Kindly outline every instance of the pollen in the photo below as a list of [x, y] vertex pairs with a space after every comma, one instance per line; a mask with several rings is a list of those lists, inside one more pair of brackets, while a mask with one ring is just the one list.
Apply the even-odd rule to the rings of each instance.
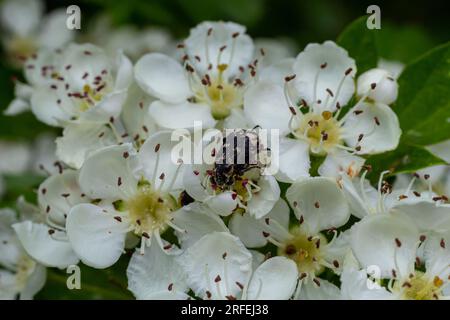
[[140, 236], [144, 234], [152, 234], [155, 230], [162, 234], [168, 227], [168, 223], [172, 218], [172, 213], [176, 208], [176, 201], [170, 194], [161, 192], [152, 188], [150, 185], [145, 185], [140, 187], [140, 189], [136, 195], [126, 202], [126, 209], [128, 210], [130, 219], [135, 228], [134, 232]]
[[317, 235], [316, 237], [312, 237], [306, 233], [301, 227], [295, 227], [290, 232], [293, 237], [285, 242], [282, 247], [278, 247], [278, 255], [284, 256], [292, 260], [296, 263], [299, 273], [304, 273], [317, 275], [321, 273], [324, 269], [323, 265], [320, 262], [322, 261], [321, 252], [321, 247], [328, 242], [325, 237], [321, 235]]

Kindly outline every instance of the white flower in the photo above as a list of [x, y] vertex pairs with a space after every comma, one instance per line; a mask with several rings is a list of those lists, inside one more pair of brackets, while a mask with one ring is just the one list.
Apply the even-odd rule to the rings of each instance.
[[244, 27], [230, 22], [204, 22], [192, 29], [189, 36], [181, 46], [185, 51], [182, 64], [170, 57], [159, 53], [153, 53], [143, 56], [136, 64], [134, 69], [136, 81], [145, 92], [159, 99], [151, 104], [150, 113], [159, 126], [167, 128], [192, 128], [194, 120], [203, 122], [203, 127], [213, 127], [218, 119], [223, 127], [242, 127], [242, 99], [246, 86], [247, 88], [256, 74], [257, 62], [253, 55], [254, 46], [250, 37], [246, 35]]
[[[401, 213], [392, 213], [390, 214], [380, 214], [367, 216], [352, 228], [351, 243], [354, 254], [363, 267], [376, 266], [380, 271], [380, 277], [390, 279], [387, 287], [393, 298], [400, 299], [414, 299], [418, 300], [431, 299], [448, 299], [445, 289], [450, 283], [449, 279], [450, 271], [450, 248], [447, 244], [450, 240], [449, 228], [443, 233], [435, 233], [425, 238], [412, 220], [407, 216]], [[418, 247], [423, 245], [423, 262], [418, 256]], [[419, 268], [424, 263], [425, 271]]]
[[46, 266], [53, 267], [64, 268], [70, 265], [77, 264], [79, 260], [68, 241], [66, 230], [66, 224], [67, 216], [74, 205], [90, 201], [91, 200], [82, 193], [78, 184], [78, 172], [71, 170], [66, 170], [62, 173], [51, 176], [44, 181], [40, 186], [38, 192], [38, 208], [32, 205], [27, 203], [22, 199], [19, 203], [23, 211], [29, 211], [27, 219], [23, 219], [24, 221], [16, 223], [12, 226], [17, 234], [17, 236], [28, 255], [41, 264]]
[[58, 49], [73, 39], [76, 33], [66, 27], [67, 14], [64, 9], [55, 10], [44, 16], [44, 10], [42, 1], [36, 0], [8, 0], [3, 2], [0, 8], [1, 22], [5, 32], [2, 36], [2, 41], [7, 52], [14, 63], [22, 62], [34, 54], [37, 50], [42, 48], [51, 49]]
[[[350, 176], [356, 176], [365, 160], [358, 155], [379, 153], [394, 149], [398, 143], [401, 132], [397, 117], [390, 107], [382, 103], [365, 101], [370, 92], [366, 93], [344, 116], [340, 116], [342, 108], [347, 104], [355, 92], [354, 77], [356, 70], [355, 61], [348, 56], [347, 52], [329, 40], [323, 44], [310, 44], [298, 56], [291, 69], [291, 74], [286, 75], [284, 88], [275, 81], [260, 81], [247, 90], [244, 100], [244, 112], [253, 125], [258, 125], [267, 129], [279, 129], [284, 136], [280, 142], [280, 164], [277, 179], [284, 182], [292, 182], [301, 177], [309, 176], [310, 162], [309, 154], [327, 157], [319, 169], [320, 174], [326, 176], [336, 176], [341, 172], [345, 172]], [[374, 90], [378, 84], [374, 83], [369, 90]]]
[[185, 300], [190, 298], [186, 293], [189, 289], [187, 283], [187, 276], [176, 257], [181, 254], [181, 250], [164, 241], [164, 249], [154, 241], [143, 254], [137, 251], [133, 255], [127, 269], [128, 287], [133, 293], [137, 299], [158, 300], [156, 299], [167, 300]]
[[[360, 97], [366, 96], [376, 102], [387, 104], [391, 104], [397, 99], [398, 91], [398, 84], [393, 75], [388, 71], [378, 68], [374, 68], [376, 69], [371, 69], [365, 72], [358, 77], [357, 86], [357, 95]], [[376, 86], [373, 90], [371, 87], [375, 82]]]
[[175, 192], [181, 188], [180, 179], [181, 163], [171, 163], [171, 151], [174, 144], [171, 140], [171, 132], [163, 131], [151, 136], [140, 149], [138, 155], [130, 144], [105, 147], [91, 154], [84, 163], [80, 171], [79, 184], [84, 193], [93, 199], [103, 200], [97, 204], [80, 204], [72, 208], [67, 220], [67, 233], [74, 250], [85, 264], [98, 268], [105, 268], [115, 263], [121, 255], [125, 245], [126, 233], [131, 232], [141, 239], [141, 253], [145, 253], [145, 247], [150, 245], [153, 240], [164, 248], [160, 235], [169, 228], [182, 230], [172, 222], [174, 211], [179, 208]]
[[[256, 230], [261, 232], [257, 236], [248, 226], [249, 234], [245, 239], [254, 235], [252, 242], [261, 245], [270, 242], [278, 247], [278, 255], [283, 256], [295, 262], [301, 279], [295, 298], [301, 297], [304, 288], [317, 287], [319, 291], [327, 289], [327, 285], [320, 286], [323, 282], [316, 277], [327, 267], [339, 273], [342, 269], [342, 262], [345, 254], [349, 249], [346, 232], [338, 236], [335, 229], [345, 224], [349, 217], [349, 210], [343, 193], [335, 181], [331, 179], [322, 177], [316, 177], [302, 180], [295, 183], [287, 190], [286, 196], [299, 223], [289, 229], [289, 212], [278, 214], [284, 211], [283, 207], [279, 207], [277, 216], [264, 218], [264, 223], [253, 222]], [[334, 238], [329, 243], [321, 231], [334, 231]], [[261, 242], [260, 238], [266, 239]], [[321, 294], [325, 294], [324, 290]]]
[[88, 36], [89, 40], [102, 47], [109, 53], [114, 53], [122, 49], [126, 55], [135, 61], [144, 54], [152, 52], [167, 52], [174, 47], [172, 37], [166, 29], [159, 27], [148, 27], [138, 30], [134, 25], [129, 25], [113, 26], [110, 17], [103, 15], [95, 20], [94, 24], [89, 30]]
[[10, 209], [0, 209], [0, 300], [11, 299], [16, 299], [17, 295], [21, 299], [32, 299], [35, 294], [42, 289], [46, 280], [46, 271], [45, 267], [38, 263], [29, 256], [22, 247], [15, 234], [11, 226], [18, 221], [15, 212]]
[[291, 297], [296, 287], [298, 273], [294, 263], [283, 257], [274, 257], [264, 262], [253, 271], [252, 264], [252, 255], [236, 237], [226, 232], [213, 232], [203, 237], [181, 255], [178, 261], [186, 273], [188, 286], [194, 291], [195, 295], [203, 299], [212, 299], [229, 300], [242, 299], [257, 300], [262, 299], [285, 300]]
[[395, 212], [401, 212], [409, 216], [416, 224], [419, 229], [424, 233], [433, 232], [443, 232], [450, 229], [450, 206], [445, 195], [438, 195], [431, 190], [431, 181], [427, 191], [418, 191], [413, 188], [415, 182], [419, 175], [413, 177], [406, 188], [393, 188], [383, 178], [388, 171], [382, 173], [378, 183], [378, 189], [373, 188], [365, 178], [367, 171], [365, 171], [360, 178], [355, 178], [351, 180], [344, 175], [340, 181], [347, 199], [352, 214], [359, 218], [375, 214], [385, 214]]

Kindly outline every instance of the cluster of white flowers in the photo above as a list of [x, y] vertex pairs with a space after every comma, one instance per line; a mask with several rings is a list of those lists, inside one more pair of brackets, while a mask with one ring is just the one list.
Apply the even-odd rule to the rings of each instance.
[[[18, 201], [19, 221], [12, 210], [0, 210], [0, 298], [31, 298], [45, 283], [45, 267], [65, 268], [80, 262], [98, 269], [110, 267], [128, 250], [134, 250], [127, 271], [129, 289], [139, 299], [443, 299], [450, 296], [450, 206], [444, 193], [433, 188], [434, 174], [419, 172], [410, 181], [392, 186], [381, 177], [375, 189], [366, 178], [365, 156], [393, 150], [398, 146], [401, 132], [396, 114], [389, 105], [397, 99], [397, 80], [389, 71], [379, 68], [366, 71], [357, 77], [357, 65], [345, 50], [332, 41], [308, 45], [294, 58], [288, 56], [289, 50], [268, 50], [256, 45], [243, 26], [229, 22], [203, 22], [191, 30], [189, 36], [171, 51], [147, 53], [132, 61], [120, 49], [114, 54], [96, 45], [69, 43], [56, 50], [44, 45], [23, 62], [25, 83], [16, 82], [16, 97], [8, 110], [11, 115], [28, 107], [39, 120], [50, 126], [62, 128], [62, 135], [56, 139], [57, 170], [38, 187], [38, 205], [29, 204], [22, 198]], [[277, 129], [280, 133], [279, 171], [273, 175], [263, 175], [259, 165], [215, 164], [190, 164], [173, 160], [172, 152], [177, 142], [172, 140], [173, 129], [193, 129], [195, 121], [200, 121], [205, 129]], [[324, 158], [319, 168], [312, 168], [312, 159]], [[333, 273], [334, 284], [324, 278]], [[211, 156], [223, 155], [214, 148]]]

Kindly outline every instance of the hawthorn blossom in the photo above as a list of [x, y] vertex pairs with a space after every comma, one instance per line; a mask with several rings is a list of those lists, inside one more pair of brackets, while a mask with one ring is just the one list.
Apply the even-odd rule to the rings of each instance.
[[182, 254], [179, 258], [179, 263], [186, 275], [187, 283], [197, 297], [204, 299], [234, 300], [239, 299], [259, 300], [260, 299], [285, 300], [290, 298], [295, 290], [298, 273], [294, 263], [288, 259], [281, 257], [270, 258], [254, 269], [252, 265], [253, 261], [252, 254], [245, 247], [238, 238], [226, 232], [213, 232], [204, 236]]
[[193, 128], [193, 121], [202, 121], [203, 127], [212, 127], [216, 125], [229, 128], [246, 128], [246, 121], [242, 112], [242, 101], [245, 90], [253, 81], [257, 69], [258, 59], [254, 57], [254, 47], [252, 39], [245, 33], [245, 27], [231, 22], [203, 22], [191, 30], [189, 37], [179, 46], [185, 53], [181, 63], [166, 55], [159, 53], [152, 53], [145, 55], [137, 61], [134, 69], [136, 81], [144, 91], [159, 99], [151, 104], [149, 111], [157, 124], [161, 127], [173, 129], [182, 128]]
[[130, 143], [102, 148], [90, 155], [86, 160], [80, 170], [79, 181], [81, 190], [92, 199], [97, 199], [96, 203], [80, 204], [72, 207], [67, 219], [67, 235], [74, 250], [83, 262], [93, 267], [104, 268], [114, 264], [119, 258], [124, 250], [127, 233], [133, 234], [141, 240], [140, 252], [144, 253], [146, 248], [154, 241], [164, 248], [161, 236], [169, 227], [181, 231], [181, 228], [173, 223], [173, 214], [179, 207], [177, 197], [182, 188], [180, 178], [183, 163], [172, 163], [171, 158], [171, 151], [174, 145], [170, 138], [170, 132], [162, 131], [151, 136], [142, 146], [137, 153]]
[[[427, 237], [423, 236], [413, 221], [406, 215], [402, 213], [391, 213], [366, 216], [352, 228], [351, 245], [356, 258], [363, 267], [376, 266], [380, 271], [380, 278], [389, 279], [387, 289], [393, 299], [411, 299], [416, 300], [449, 299], [448, 290], [450, 270], [450, 252], [448, 244], [450, 240], [449, 229], [442, 233], [436, 232]], [[423, 259], [419, 258], [419, 247], [423, 247]], [[347, 281], [355, 281], [355, 279], [348, 279]]]
[[394, 188], [382, 178], [390, 171], [383, 172], [380, 176], [377, 188], [372, 187], [365, 177], [368, 171], [364, 171], [360, 179], [357, 177], [352, 180], [345, 176], [342, 177], [340, 181], [347, 199], [352, 214], [360, 219], [366, 216], [380, 214], [386, 214], [394, 212], [404, 213], [412, 219], [420, 230], [426, 233], [433, 232], [443, 232], [450, 229], [450, 206], [446, 195], [433, 193], [431, 186], [431, 181], [428, 181], [429, 188], [425, 191], [415, 189], [414, 187], [416, 180], [430, 180], [429, 176], [426, 175], [421, 178], [418, 174], [412, 177], [409, 183], [406, 187]]
[[[302, 179], [294, 184], [286, 191], [286, 196], [298, 221], [289, 228], [289, 215], [285, 212], [285, 217], [269, 218], [264, 219], [264, 225], [260, 223], [259, 226], [262, 230], [258, 237], [266, 239], [264, 241], [253, 239], [255, 243], [259, 241], [261, 246], [268, 242], [275, 244], [279, 256], [283, 256], [295, 262], [300, 276], [300, 281], [295, 296], [299, 297], [304, 289], [312, 286], [317, 287], [321, 290], [326, 290], [327, 286], [321, 286], [322, 282], [318, 277], [327, 267], [338, 273], [342, 270], [342, 264], [345, 254], [349, 249], [348, 236], [345, 232], [338, 235], [337, 228], [345, 224], [350, 216], [348, 206], [342, 191], [336, 182], [330, 178], [320, 177]], [[334, 236], [329, 243], [322, 232], [333, 232]]]
[[42, 289], [46, 281], [46, 268], [31, 258], [22, 247], [12, 227], [11, 226], [18, 221], [16, 214], [12, 209], [1, 209], [0, 212], [0, 300], [12, 300], [17, 298], [22, 299], [32, 299], [34, 295]]
[[66, 222], [71, 208], [75, 205], [91, 201], [86, 195], [82, 193], [78, 184], [78, 172], [71, 170], [65, 170], [60, 174], [56, 174], [49, 177], [39, 186], [38, 195], [38, 206], [21, 201], [21, 206], [23, 210], [28, 212], [28, 218], [16, 223], [12, 226], [15, 231], [20, 242], [27, 254], [41, 264], [50, 267], [64, 268], [70, 265], [77, 264], [79, 260], [67, 238], [66, 227]]
[[8, 0], [1, 3], [0, 10], [1, 20], [4, 31], [1, 38], [6, 51], [13, 63], [19, 66], [25, 61], [39, 50], [43, 48], [52, 50], [61, 48], [73, 39], [76, 33], [66, 27], [67, 13], [62, 9], [55, 10], [45, 15], [44, 14], [44, 5], [42, 1], [38, 0]]
[[[291, 73], [285, 76], [284, 86], [274, 81], [260, 81], [248, 89], [244, 98], [244, 113], [253, 125], [258, 125], [267, 129], [278, 128], [284, 136], [280, 142], [280, 171], [277, 175], [278, 180], [291, 183], [301, 177], [309, 176], [310, 162], [310, 155], [326, 157], [319, 169], [319, 174], [327, 176], [336, 176], [342, 171], [351, 176], [357, 175], [364, 161], [360, 155], [381, 153], [395, 148], [398, 144], [401, 132], [397, 117], [390, 107], [383, 102], [373, 100], [373, 92], [385, 78], [371, 75], [371, 70], [367, 79], [375, 81], [366, 89], [365, 82], [359, 88], [362, 95], [356, 104], [351, 107], [346, 114], [342, 116], [342, 110], [348, 103], [355, 93], [354, 77], [356, 73], [356, 66], [354, 60], [348, 56], [347, 52], [331, 41], [327, 41], [322, 44], [310, 44], [297, 57], [291, 68]], [[384, 92], [385, 88], [383, 85], [380, 92]]]

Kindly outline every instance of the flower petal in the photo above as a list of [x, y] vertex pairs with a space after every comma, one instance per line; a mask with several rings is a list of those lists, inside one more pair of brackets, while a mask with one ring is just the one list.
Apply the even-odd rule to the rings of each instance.
[[56, 139], [56, 156], [71, 167], [78, 169], [82, 166], [85, 160], [90, 153], [103, 147], [115, 145], [117, 142], [116, 138], [110, 127], [101, 124], [88, 122], [73, 122], [66, 125], [62, 136]]
[[388, 278], [392, 277], [392, 270], [396, 271], [398, 277], [405, 277], [413, 270], [416, 253], [416, 249], [419, 236], [419, 231], [412, 221], [406, 216], [401, 214], [383, 214], [379, 213], [366, 216], [352, 228], [351, 240], [351, 245], [355, 256], [364, 268], [374, 265], [380, 268], [382, 278]]
[[153, 241], [149, 248], [147, 247], [143, 256], [138, 250], [133, 255], [127, 269], [128, 287], [133, 293], [138, 300], [147, 299], [156, 293], [160, 293], [164, 291], [173, 291], [184, 292], [188, 290], [186, 280], [186, 276], [182, 268], [174, 258], [182, 252], [173, 247], [164, 251], [156, 241]]
[[[346, 135], [345, 142], [352, 147], [360, 146], [361, 150], [357, 154], [375, 154], [395, 149], [398, 145], [401, 133], [398, 118], [392, 109], [387, 105], [380, 103], [367, 103], [363, 102], [353, 110], [350, 110], [343, 126]], [[362, 113], [355, 113], [354, 110], [363, 111]], [[361, 133], [364, 137], [360, 140]]]
[[195, 202], [177, 210], [173, 215], [173, 220], [174, 224], [186, 232], [181, 232], [175, 231], [183, 249], [186, 249], [190, 247], [205, 235], [212, 232], [228, 232], [227, 228], [221, 219], [217, 215], [210, 211], [208, 207], [199, 203]]
[[281, 191], [277, 182], [273, 176], [261, 176], [258, 181], [258, 185], [261, 189], [259, 192], [254, 194], [247, 204], [247, 212], [251, 215], [258, 219], [263, 217], [268, 214], [278, 200], [279, 200]]
[[135, 79], [141, 88], [150, 95], [154, 96], [163, 101], [171, 103], [180, 103], [187, 99], [192, 94], [189, 86], [187, 77], [181, 64], [172, 58], [160, 53], [151, 53], [145, 55], [138, 60], [134, 68]]
[[[341, 106], [345, 106], [353, 95], [355, 88], [353, 79], [356, 72], [356, 68], [355, 61], [349, 57], [346, 50], [338, 46], [333, 41], [326, 41], [322, 44], [308, 44], [304, 50], [297, 57], [293, 67], [296, 76], [295, 81], [295, 85], [301, 98], [311, 105], [319, 100], [323, 103], [322, 108], [332, 111], [336, 110], [336, 104], [330, 105], [334, 98]], [[329, 95], [327, 89], [332, 91], [335, 97], [327, 98]], [[346, 73], [351, 67], [351, 72], [346, 75]], [[340, 90], [339, 89], [342, 80], [343, 81]], [[325, 105], [326, 100], [330, 102]]]
[[358, 175], [360, 171], [362, 166], [364, 165], [365, 159], [361, 157], [352, 154], [344, 150], [334, 150], [333, 152], [328, 154], [323, 163], [319, 167], [318, 171], [321, 176], [330, 177], [339, 177], [341, 173], [347, 174], [348, 176], [352, 178]]
[[114, 264], [120, 257], [124, 249], [127, 224], [123, 222], [119, 222], [113, 218], [113, 215], [104, 213], [102, 208], [91, 204], [80, 204], [73, 207], [67, 219], [67, 234], [73, 249], [83, 262], [89, 266], [100, 269], [108, 267]]
[[281, 134], [285, 134], [289, 132], [288, 124], [291, 116], [291, 114], [284, 96], [282, 87], [272, 83], [261, 81], [250, 87], [247, 91], [244, 98], [244, 112], [254, 125], [258, 125], [265, 129], [277, 129], [281, 131]]
[[277, 180], [282, 182], [291, 183], [303, 177], [309, 177], [310, 162], [309, 153], [309, 146], [306, 142], [299, 140], [287, 138], [285, 139], [281, 139], [280, 143], [279, 166], [279, 170], [276, 176]]
[[204, 299], [210, 295], [212, 299], [225, 299], [225, 296], [232, 296], [236, 297], [240, 293], [241, 289], [238, 283], [242, 286], [246, 284], [252, 272], [252, 255], [243, 245], [238, 238], [228, 233], [220, 232], [213, 232], [205, 236], [183, 253], [180, 262], [188, 276], [188, 283], [190, 288], [194, 291], [196, 295]]
[[298, 272], [296, 264], [291, 260], [284, 257], [274, 257], [267, 260], [258, 267], [254, 272], [248, 287], [247, 296], [248, 300], [288, 300], [293, 294], [297, 284]]
[[91, 154], [85, 161], [79, 173], [79, 183], [82, 191], [94, 199], [108, 199], [112, 200], [125, 199], [134, 195], [137, 189], [138, 180], [135, 178], [134, 174], [137, 164], [135, 163], [136, 159], [135, 152], [131, 144], [125, 144], [118, 146], [113, 146], [105, 147]]
[[[170, 129], [193, 128], [196, 122], [201, 122], [203, 128], [213, 128], [216, 122], [211, 115], [210, 107], [208, 105], [199, 103], [184, 102], [177, 104], [168, 104], [161, 101], [155, 101], [150, 105], [149, 112], [152, 117], [158, 126]], [[177, 117], [173, 117], [176, 113]]]
[[346, 223], [350, 215], [348, 205], [342, 191], [334, 180], [322, 177], [311, 177], [296, 182], [287, 190], [286, 195], [290, 205], [294, 209], [294, 213], [299, 220], [302, 215], [312, 234], [326, 229], [339, 227]]
[[26, 221], [14, 224], [13, 227], [19, 239], [25, 250], [33, 259], [46, 266], [51, 267], [64, 268], [68, 266], [77, 264], [79, 260], [72, 248], [70, 243], [66, 240], [61, 240], [57, 237], [66, 237], [65, 233], [60, 231], [49, 228], [47, 225], [36, 223], [29, 221]]

